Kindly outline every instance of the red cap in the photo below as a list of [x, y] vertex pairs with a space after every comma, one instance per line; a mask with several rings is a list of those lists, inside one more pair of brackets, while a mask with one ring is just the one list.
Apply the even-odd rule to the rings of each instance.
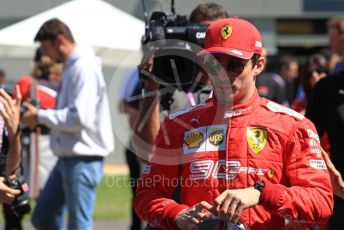
[[200, 55], [205, 54], [209, 52], [212, 53], [223, 53], [243, 59], [250, 59], [254, 53], [258, 54], [262, 54], [262, 39], [259, 31], [254, 25], [247, 21], [239, 18], [233, 17], [234, 18], [229, 18], [218, 20], [210, 24], [208, 28], [206, 33], [205, 44], [205, 49], [197, 54]]

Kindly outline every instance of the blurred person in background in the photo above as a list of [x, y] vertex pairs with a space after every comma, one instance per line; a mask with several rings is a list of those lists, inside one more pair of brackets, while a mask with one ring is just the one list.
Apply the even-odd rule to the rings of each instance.
[[272, 75], [272, 77], [279, 85], [281, 90], [284, 94], [285, 96], [285, 100], [282, 104], [287, 106], [290, 107], [292, 103], [295, 98], [296, 92], [295, 85], [295, 81], [299, 75], [299, 64], [296, 58], [286, 55], [280, 57], [278, 65], [278, 72]]
[[21, 94], [18, 85], [15, 90], [16, 94], [16, 99], [12, 99], [4, 89], [0, 89], [0, 100], [1, 106], [0, 110], [1, 120], [0, 122], [1, 130], [0, 158], [0, 203], [4, 201], [3, 208], [5, 223], [4, 229], [9, 230], [22, 230], [21, 220], [23, 216], [21, 215], [15, 215], [11, 205], [15, 197], [20, 194], [20, 190], [14, 190], [10, 188], [5, 184], [5, 180], [10, 177], [13, 178], [15, 174], [17, 174], [21, 164], [21, 152], [19, 119], [20, 115]]
[[0, 69], [0, 86], [2, 89], [5, 84], [6, 78], [6, 74], [4, 70]]
[[[21, 222], [23, 216], [21, 215], [18, 216], [14, 214], [14, 212], [10, 204], [5, 203], [3, 206], [3, 213], [5, 221], [5, 228], [6, 230], [15, 229], [22, 229]], [[4, 70], [0, 69], [0, 88], [1, 88], [10, 96], [16, 96], [14, 95], [13, 94], [13, 87], [10, 87], [12, 86], [6, 84], [6, 74]], [[7, 132], [1, 134], [2, 142], [4, 146], [5, 147], [0, 150], [2, 151], [4, 156], [6, 156], [6, 154], [8, 150], [8, 137]], [[1, 175], [5, 176], [6, 167], [4, 167], [4, 169]], [[7, 161], [6, 158], [4, 158], [4, 163], [8, 162]], [[22, 173], [24, 172], [19, 172]]]
[[[38, 139], [31, 140], [30, 135], [32, 131], [38, 131], [36, 126], [35, 130], [31, 130], [27, 127], [22, 128], [21, 142], [23, 153], [23, 157], [22, 161], [23, 169], [22, 175], [29, 184], [31, 189], [37, 189], [37, 193], [31, 193], [35, 195], [39, 195], [39, 191], [42, 190], [47, 180], [49, 175], [57, 160], [57, 157], [52, 152], [49, 145], [49, 129], [45, 126], [40, 125], [39, 128], [39, 134], [36, 133]], [[39, 103], [36, 105], [44, 109], [55, 108], [55, 100], [58, 88], [58, 80], [60, 77], [61, 71], [61, 67], [59, 64], [55, 63], [47, 56], [42, 57], [41, 50], [37, 48], [34, 59], [34, 64], [31, 76], [25, 76], [21, 77], [17, 84], [18, 87], [22, 96], [22, 101], [29, 101], [35, 99]], [[38, 178], [35, 178], [35, 183], [37, 182], [37, 188], [31, 186], [34, 182], [30, 180], [30, 160], [33, 154], [30, 150], [30, 145], [38, 143], [39, 147], [38, 151], [39, 155], [38, 163], [39, 162], [37, 174]], [[4, 205], [4, 214], [6, 222], [6, 229], [17, 229], [18, 226], [21, 226], [21, 222], [22, 216], [18, 216], [14, 213], [12, 207]], [[16, 99], [16, 94], [12, 96]], [[29, 142], [32, 140], [33, 143]]]
[[[301, 70], [301, 76], [300, 83], [301, 83], [298, 87], [296, 97], [292, 104], [292, 109], [304, 115], [306, 114], [307, 105], [311, 98], [312, 89], [316, 84], [319, 80], [325, 77], [329, 74], [328, 66], [328, 62], [327, 58], [323, 55], [319, 53], [315, 53], [307, 58], [305, 66]], [[319, 135], [320, 139], [320, 144], [323, 150], [329, 153], [330, 148], [327, 134], [326, 132], [321, 135]], [[313, 226], [309, 229], [320, 229], [324, 230], [327, 229], [327, 223], [322, 223], [324, 224], [310, 225]], [[331, 172], [331, 167], [328, 165], [332, 163], [327, 161], [328, 157], [324, 155], [326, 162], [330, 172]]]
[[[265, 68], [264, 70], [257, 79], [256, 81], [256, 85], [258, 93], [260, 96], [268, 99], [280, 104], [286, 104], [286, 98], [285, 91], [283, 88], [283, 84], [278, 82], [279, 81], [274, 80], [273, 75], [275, 73], [267, 72]], [[262, 56], [266, 58], [267, 58], [267, 49], [263, 48], [261, 57]]]
[[6, 81], [6, 74], [4, 70], [0, 69], [0, 88], [4, 89], [6, 93], [7, 91], [7, 93], [12, 96], [13, 92], [13, 87], [7, 84]]
[[[34, 66], [31, 75], [33, 76], [24, 76], [16, 83], [19, 85], [22, 96], [22, 101], [27, 101], [42, 109], [53, 109], [56, 105], [56, 101], [62, 69], [62, 65], [52, 61], [50, 57], [42, 55], [42, 50], [38, 48], [35, 55], [34, 62]], [[38, 125], [33, 131], [28, 127], [23, 128], [22, 133], [22, 143], [26, 158], [26, 172], [29, 172], [29, 164], [30, 158], [34, 153], [30, 152], [30, 145], [38, 143], [37, 149], [38, 148], [39, 157], [38, 174], [38, 189], [42, 191], [50, 174], [57, 161], [57, 157], [53, 153], [50, 147], [50, 129], [44, 125]], [[31, 132], [36, 132], [37, 137], [37, 141], [31, 140], [35, 143], [30, 143], [30, 136]]]
[[292, 109], [302, 114], [305, 114], [306, 107], [308, 102], [310, 98], [312, 89], [319, 80], [325, 77], [329, 74], [328, 65], [328, 61], [326, 57], [321, 54], [317, 53], [312, 55], [307, 59], [306, 64], [301, 73], [301, 83], [297, 90], [297, 95], [295, 99], [292, 104]]
[[327, 166], [329, 169], [334, 192], [334, 205], [333, 214], [329, 222], [329, 229], [342, 229], [344, 224], [343, 214], [344, 212], [344, 183], [342, 177], [344, 174], [344, 137], [343, 133], [344, 127], [344, 71], [339, 71], [320, 80], [313, 88], [306, 112], [306, 116], [314, 123], [320, 136], [327, 132], [330, 147], [329, 154], [330, 152], [330, 157], [325, 154], [323, 154], [326, 160], [327, 157]]
[[22, 122], [33, 128], [40, 124], [47, 126], [50, 130], [50, 144], [54, 154], [58, 156], [58, 161], [51, 173], [45, 187], [40, 195], [32, 217], [32, 225], [38, 229], [64, 229], [64, 210], [66, 205], [68, 212], [68, 229], [88, 230], [93, 228], [93, 220], [92, 216], [96, 197], [96, 189], [103, 175], [104, 157], [114, 150], [114, 141], [106, 86], [101, 69], [100, 61], [91, 49], [79, 46], [75, 42], [69, 27], [58, 19], [54, 18], [45, 22], [40, 28], [36, 35], [34, 40], [40, 44], [43, 54], [48, 56], [53, 60], [64, 64], [59, 92], [55, 109], [38, 109], [29, 103], [23, 103], [27, 110], [22, 116]]
[[338, 54], [332, 53], [331, 53], [329, 58], [328, 65], [329, 73], [332, 74], [335, 70], [337, 63], [340, 62], [341, 58]]
[[[142, 90], [141, 82], [139, 78], [137, 69], [133, 70], [127, 75], [125, 80], [120, 91], [120, 97], [121, 99], [119, 107], [119, 111], [123, 113], [128, 115], [129, 124], [131, 129], [129, 130], [133, 130], [137, 119], [137, 115], [139, 107], [140, 100], [130, 100], [130, 98], [141, 94], [141, 88]], [[141, 177], [142, 167], [142, 163], [139, 158], [135, 153], [133, 149], [131, 137], [129, 141], [129, 146], [126, 147], [125, 152], [126, 161], [129, 168], [129, 175], [133, 186], [131, 188], [132, 195], [131, 208], [131, 223], [130, 230], [140, 230], [142, 226], [141, 220], [137, 215], [133, 207], [133, 200], [135, 199], [135, 195], [137, 180]]]
[[334, 64], [334, 66], [333, 73], [344, 71], [344, 16], [335, 16], [329, 20], [327, 24], [329, 41], [331, 50], [333, 53], [331, 57], [330, 64], [332, 69]]

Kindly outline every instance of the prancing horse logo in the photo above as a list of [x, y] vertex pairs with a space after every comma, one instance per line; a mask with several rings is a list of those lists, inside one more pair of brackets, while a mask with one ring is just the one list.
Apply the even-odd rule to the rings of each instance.
[[265, 128], [255, 127], [250, 127], [248, 128], [247, 129], [247, 139], [248, 147], [256, 154], [257, 154], [262, 150], [263, 150], [267, 142], [268, 134], [266, 129]]
[[232, 26], [228, 25], [226, 25], [222, 27], [221, 32], [221, 37], [225, 40], [229, 38], [231, 36], [233, 28], [232, 30]]

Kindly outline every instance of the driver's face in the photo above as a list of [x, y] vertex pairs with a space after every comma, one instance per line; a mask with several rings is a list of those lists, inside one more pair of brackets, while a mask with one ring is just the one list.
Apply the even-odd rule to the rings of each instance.
[[216, 60], [220, 63], [223, 68], [225, 72], [220, 72], [222, 76], [216, 75], [211, 75], [211, 79], [217, 99], [218, 100], [233, 100], [234, 104], [238, 103], [248, 94], [254, 89], [255, 85], [255, 73], [254, 75], [255, 67], [252, 63], [252, 59], [246, 60], [233, 57], [226, 54], [214, 54]]

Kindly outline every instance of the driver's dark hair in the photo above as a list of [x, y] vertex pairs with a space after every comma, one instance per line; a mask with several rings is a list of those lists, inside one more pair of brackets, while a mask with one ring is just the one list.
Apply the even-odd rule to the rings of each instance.
[[192, 23], [199, 23], [203, 21], [214, 21], [218, 19], [228, 18], [229, 16], [228, 12], [224, 9], [224, 7], [215, 3], [203, 3], [205, 4], [200, 4], [191, 12], [189, 20]]
[[73, 43], [75, 42], [72, 34], [70, 29], [69, 28], [65, 23], [60, 20], [56, 18], [54, 18], [47, 21], [41, 26], [34, 39], [35, 42], [40, 42], [46, 40], [51, 40], [51, 41], [55, 40], [58, 35], [62, 35], [69, 41]]

